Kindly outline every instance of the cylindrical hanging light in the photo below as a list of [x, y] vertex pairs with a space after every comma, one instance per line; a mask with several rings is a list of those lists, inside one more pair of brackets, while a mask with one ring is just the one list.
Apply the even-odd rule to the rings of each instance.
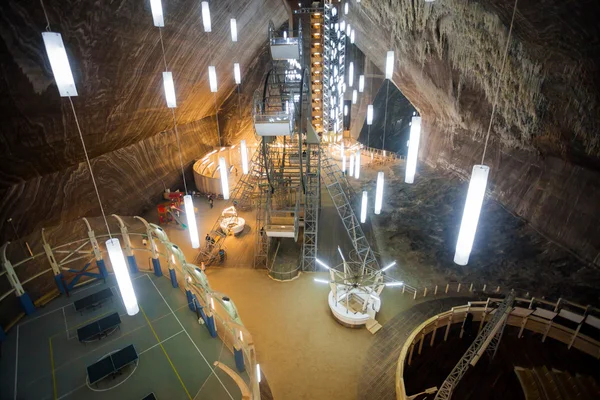
[[163, 75], [163, 83], [167, 105], [168, 108], [176, 108], [176, 98], [173, 78], [172, 76], [172, 72], [166, 71], [162, 73]]
[[336, 31], [341, 30], [341, 31], [345, 31], [346, 23], [347, 22], [343, 21], [339, 24], [339, 27], [336, 23]]
[[362, 223], [366, 223], [367, 207], [368, 198], [367, 191], [363, 191], [362, 194], [361, 208], [360, 221]]
[[384, 174], [383, 170], [378, 172], [376, 187], [375, 207], [374, 211], [378, 216], [381, 212], [382, 206], [383, 191], [384, 183]]
[[202, 13], [202, 17], [204, 29], [205, 32], [211, 32], [211, 18], [210, 13], [209, 4], [206, 0], [201, 3], [202, 8], [201, 13]]
[[112, 238], [106, 241], [106, 245], [111, 263], [118, 285], [121, 295], [127, 314], [131, 316], [136, 315], [139, 311], [137, 300], [127, 268], [123, 252], [118, 239], [116, 238]]
[[248, 154], [246, 142], [245, 140], [241, 140], [241, 154], [242, 166], [243, 174], [248, 174], [249, 170], [248, 159]]
[[349, 64], [349, 70], [348, 77], [349, 81], [348, 83], [349, 87], [351, 87], [353, 86], [354, 72], [354, 64], [355, 63], [351, 62]]
[[365, 79], [364, 75], [360, 75], [359, 78], [359, 91], [361, 94], [364, 90], [365, 83]]
[[161, 0], [150, 0], [151, 10], [153, 17], [153, 21], [155, 26], [158, 27], [164, 27], [164, 18]]
[[354, 158], [355, 158], [354, 154], [352, 154], [350, 155], [349, 168], [349, 174], [350, 176], [354, 176]]
[[351, 44], [354, 44], [355, 40], [355, 31], [356, 30], [352, 29], [350, 34], [350, 38]]
[[346, 105], [344, 105], [344, 109], [343, 109], [344, 111], [343, 112], [344, 116], [347, 116], [348, 114], [348, 106]]
[[190, 237], [191, 242], [194, 249], [199, 248], [199, 238], [192, 197], [191, 195], [184, 195], [184, 207], [186, 215]]
[[459, 265], [466, 265], [468, 262], [476, 232], [481, 209], [485, 194], [489, 172], [489, 167], [485, 165], [474, 165], [468, 191], [456, 247], [454, 262]]
[[354, 89], [352, 95], [352, 104], [356, 104], [357, 102], [357, 91], [358, 90]]
[[368, 105], [367, 112], [367, 121], [366, 119], [367, 125], [372, 125], [373, 119], [373, 105]]
[[233, 42], [237, 42], [238, 41], [237, 30], [237, 26], [235, 17], [230, 19], [231, 37]]
[[215, 66], [210, 66], [208, 67], [209, 77], [210, 91], [214, 93], [215, 92], [217, 92], [217, 78], [216, 73]]
[[54, 77], [61, 97], [74, 97], [78, 95], [77, 92], [69, 62], [64, 45], [61, 34], [53, 32], [43, 32], [42, 34], [44, 43]]
[[412, 117], [411, 125], [408, 151], [406, 164], [405, 175], [405, 183], [413, 183], [416, 170], [421, 129], [421, 117], [417, 116]]
[[388, 51], [387, 54], [386, 59], [385, 74], [385, 78], [388, 79], [392, 79], [393, 75], [394, 63], [394, 51]]
[[358, 149], [357, 151], [356, 149], [355, 162], [355, 178], [358, 179], [359, 179], [360, 175], [360, 168], [361, 160], [360, 149]]
[[351, 31], [351, 25], [348, 23], [346, 26], [346, 35], [349, 36]]
[[239, 63], [234, 63], [234, 75], [235, 83], [239, 85], [240, 83], [241, 85], [241, 74], [240, 67]]
[[219, 165], [221, 180], [223, 195], [224, 200], [228, 200], [230, 195], [229, 190], [228, 175], [228, 171], [225, 159], [224, 157], [219, 157]]
[[342, 172], [346, 173], [346, 156], [344, 152], [342, 152]]
[[344, 14], [347, 15], [349, 11], [349, 5], [347, 1], [344, 6]]

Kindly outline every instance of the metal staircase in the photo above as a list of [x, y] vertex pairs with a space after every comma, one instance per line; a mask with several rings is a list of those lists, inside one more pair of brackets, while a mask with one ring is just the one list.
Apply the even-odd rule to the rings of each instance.
[[256, 185], [259, 178], [262, 173], [262, 169], [260, 161], [260, 152], [257, 148], [250, 162], [248, 174], [242, 175], [236, 186], [232, 192], [231, 199], [237, 202], [237, 207], [243, 210], [249, 210], [252, 206], [252, 198], [255, 192]]
[[316, 144], [308, 144], [306, 148], [307, 160], [306, 164], [305, 185], [304, 222], [304, 226], [302, 256], [302, 263], [301, 268], [305, 271], [316, 271], [316, 262], [318, 238], [318, 220], [320, 205], [320, 176], [321, 164], [320, 147], [317, 142]]
[[345, 177], [340, 169], [325, 151], [321, 151], [321, 158], [322, 176], [326, 187], [333, 201], [338, 213], [349, 236], [360, 261], [364, 263], [365, 267], [375, 270], [379, 270], [380, 268], [374, 253], [370, 246], [355, 214], [349, 199], [351, 198], [351, 189]]

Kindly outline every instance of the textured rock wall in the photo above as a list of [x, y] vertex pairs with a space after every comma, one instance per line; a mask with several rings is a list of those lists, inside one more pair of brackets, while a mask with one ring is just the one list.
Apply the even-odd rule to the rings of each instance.
[[[600, 251], [600, 214], [596, 211], [600, 200], [600, 135], [598, 129], [600, 121], [598, 67], [600, 51], [594, 44], [600, 35], [600, 28], [593, 18], [600, 14], [600, 3], [591, 1], [569, 3], [553, 0], [541, 6], [537, 3], [519, 3], [505, 71], [501, 81], [497, 107], [485, 161], [492, 169], [490, 187], [492, 195], [528, 221], [543, 234], [575, 251], [580, 257], [597, 262]], [[417, 108], [425, 120], [420, 158], [435, 167], [448, 169], [467, 179], [473, 164], [480, 163], [487, 129], [514, 2], [504, 0], [467, 1], [449, 0], [430, 3], [408, 0], [352, 2], [349, 19], [356, 31], [356, 44], [381, 70], [384, 66], [386, 50], [396, 51], [394, 82]]]
[[[53, 31], [61, 32], [74, 74], [79, 97], [73, 99], [85, 139], [108, 213], [135, 214], [151, 204], [166, 186], [181, 185], [179, 161], [173, 135], [160, 133], [173, 129], [173, 117], [165, 104], [161, 74], [164, 68], [158, 30], [152, 23], [149, 1], [46, 1], [46, 11]], [[2, 119], [0, 133], [0, 242], [13, 238], [14, 234], [5, 220], [11, 216], [21, 236], [45, 226], [86, 215], [97, 215], [98, 209], [84, 161], [81, 145], [68, 101], [59, 97], [43, 47], [41, 35], [47, 24], [40, 3], [34, 0], [11, 0], [0, 3], [0, 51], [2, 74], [0, 81]], [[182, 139], [184, 163], [188, 166], [211, 146], [218, 145], [217, 134], [214, 123], [215, 97], [209, 90], [207, 67], [216, 65], [219, 84], [216, 102], [221, 105], [234, 90], [233, 63], [238, 61], [244, 74], [261, 68], [256, 56], [265, 45], [268, 21], [272, 19], [277, 27], [286, 20], [287, 14], [280, 0], [228, 0], [211, 2], [212, 33], [203, 32], [200, 1], [174, 0], [163, 3], [166, 27], [162, 29], [168, 67], [173, 72], [178, 102], [176, 113]], [[239, 42], [231, 43], [229, 20], [232, 16], [237, 19]], [[228, 135], [238, 134], [234, 129]]]

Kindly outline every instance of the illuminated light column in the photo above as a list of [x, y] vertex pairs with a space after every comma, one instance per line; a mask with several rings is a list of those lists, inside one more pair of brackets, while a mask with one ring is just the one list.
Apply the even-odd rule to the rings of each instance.
[[393, 75], [394, 59], [394, 51], [388, 51], [387, 54], [386, 58], [385, 77], [387, 79], [392, 79]]
[[364, 90], [365, 82], [365, 77], [364, 75], [360, 75], [359, 78], [359, 89], [358, 89], [361, 94]]
[[231, 38], [233, 42], [238, 42], [237, 29], [236, 19], [232, 18], [230, 19], [231, 37]]
[[164, 16], [162, 7], [161, 0], [150, 0], [151, 10], [153, 18], [153, 22], [156, 27], [164, 27]]
[[173, 77], [171, 72], [166, 71], [161, 74], [163, 74], [163, 83], [165, 95], [166, 100], [168, 108], [176, 108], [176, 98]]
[[211, 26], [211, 18], [210, 13], [209, 4], [206, 0], [201, 3], [202, 8], [201, 13], [202, 13], [202, 17], [204, 30], [206, 32], [210, 32], [212, 31]]
[[243, 140], [241, 142], [241, 154], [242, 166], [243, 174], [248, 174], [249, 170], [248, 159], [248, 154], [246, 142], [247, 141]]
[[367, 112], [367, 121], [366, 119], [367, 125], [372, 125], [373, 119], [373, 105], [368, 105]]
[[378, 172], [376, 187], [375, 207], [374, 212], [377, 215], [381, 214], [384, 183], [384, 174], [383, 170]]
[[[239, 63], [234, 63], [234, 78], [235, 82], [237, 85], [241, 84], [241, 74], [240, 67]], [[216, 80], [216, 77], [215, 78]]]
[[359, 179], [360, 174], [360, 170], [361, 158], [360, 150], [359, 148], [356, 152], [355, 159], [355, 178], [358, 179]]
[[421, 117], [417, 116], [412, 117], [410, 133], [409, 144], [406, 166], [405, 175], [405, 183], [413, 184], [416, 170], [421, 129]]
[[349, 5], [347, 1], [344, 6], [344, 14], [347, 15], [349, 11]]
[[350, 40], [351, 44], [354, 44], [355, 40], [355, 31], [356, 30], [352, 29], [350, 35]]
[[65, 49], [61, 34], [53, 32], [43, 32], [42, 34], [44, 43], [54, 77], [61, 97], [73, 97], [78, 95], [67, 55]]
[[218, 89], [217, 83], [217, 79], [215, 66], [209, 66], [208, 69], [209, 77], [210, 91], [214, 93], [216, 93]]
[[349, 174], [350, 176], [354, 176], [354, 154], [352, 154], [350, 155], [349, 170]]
[[229, 190], [228, 175], [228, 171], [225, 159], [224, 157], [219, 157], [219, 166], [220, 170], [221, 180], [223, 195], [224, 200], [228, 200], [230, 196]]
[[199, 248], [199, 238], [197, 225], [195, 215], [193, 201], [191, 195], [184, 195], [184, 205], [188, 226], [191, 241], [193, 249]]
[[139, 311], [137, 300], [127, 268], [124, 256], [118, 238], [113, 238], [106, 241], [106, 245], [113, 270], [115, 274], [122, 299], [128, 315], [132, 316], [137, 314]]
[[356, 89], [354, 89], [352, 95], [352, 104], [356, 104], [357, 102], [357, 94], [358, 94]]
[[362, 193], [361, 212], [360, 222], [363, 223], [367, 222], [366, 221], [367, 209], [368, 198], [367, 191], [363, 191]]
[[349, 87], [351, 87], [353, 86], [354, 74], [354, 63], [352, 62], [350, 62], [349, 67], [348, 78], [349, 82], [348, 83]]
[[466, 265], [468, 262], [476, 232], [481, 209], [485, 194], [489, 172], [489, 167], [484, 165], [474, 165], [468, 191], [456, 247], [454, 262], [459, 265]]
[[348, 109], [347, 105], [344, 105], [343, 113], [345, 117], [346, 116], [348, 115]]

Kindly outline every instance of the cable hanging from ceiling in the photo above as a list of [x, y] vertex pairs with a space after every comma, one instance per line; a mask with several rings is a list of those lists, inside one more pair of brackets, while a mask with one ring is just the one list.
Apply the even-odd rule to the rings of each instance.
[[69, 61], [61, 34], [52, 32], [47, 12], [43, 0], [39, 0], [46, 20], [46, 32], [41, 33], [51, 68], [60, 96], [68, 98], [84, 153], [86, 162], [91, 178], [109, 238], [105, 243], [127, 314], [132, 316], [140, 312], [136, 297], [120, 243], [119, 239], [112, 237], [91, 164], [83, 135], [72, 97], [77, 97], [78, 95]]
[[490, 168], [484, 162], [494, 116], [495, 114], [500, 87], [503, 80], [508, 52], [510, 44], [517, 7], [518, 0], [515, 0], [514, 6], [500, 70], [493, 101], [492, 110], [484, 145], [481, 164], [473, 167], [459, 233], [457, 241], [454, 262], [459, 265], [466, 265], [468, 262], [476, 232], [480, 214], [485, 194]]

